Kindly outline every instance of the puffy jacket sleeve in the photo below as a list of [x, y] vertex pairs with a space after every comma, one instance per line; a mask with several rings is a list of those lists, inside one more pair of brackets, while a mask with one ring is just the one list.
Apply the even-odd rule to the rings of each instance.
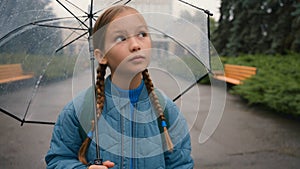
[[54, 127], [52, 137], [50, 144], [50, 148], [45, 158], [47, 165], [47, 169], [85, 169], [87, 166], [81, 163], [78, 159], [77, 154], [82, 142], [79, 132], [79, 125], [78, 119], [74, 110], [74, 106], [70, 103], [62, 110]]
[[185, 119], [181, 113], [179, 111], [176, 105], [172, 102], [168, 109], [168, 120], [170, 124], [168, 125], [170, 125], [168, 130], [174, 145], [174, 148], [172, 152], [167, 151], [166, 153], [165, 151], [165, 156], [166, 168], [169, 169], [192, 169], [194, 165], [194, 162], [191, 156], [191, 142], [188, 128], [187, 123]]

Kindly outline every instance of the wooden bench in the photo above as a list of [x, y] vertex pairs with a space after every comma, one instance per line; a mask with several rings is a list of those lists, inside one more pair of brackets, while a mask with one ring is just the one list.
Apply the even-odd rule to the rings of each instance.
[[8, 83], [17, 81], [22, 80], [29, 79], [34, 77], [34, 74], [32, 73], [24, 73], [22, 68], [21, 64], [6, 64], [4, 65], [0, 65], [0, 84]]
[[220, 80], [225, 81], [232, 84], [238, 85], [242, 84], [245, 79], [249, 78], [257, 73], [257, 69], [256, 67], [244, 66], [239, 65], [225, 64], [224, 67], [224, 74], [220, 74], [216, 73], [214, 76], [214, 78]]

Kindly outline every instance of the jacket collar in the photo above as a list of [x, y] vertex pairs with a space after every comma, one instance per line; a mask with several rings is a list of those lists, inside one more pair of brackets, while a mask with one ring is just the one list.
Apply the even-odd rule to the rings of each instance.
[[[126, 103], [127, 105], [130, 101], [129, 96], [129, 92], [125, 93], [127, 92], [122, 91], [113, 84], [111, 80], [111, 76], [108, 76], [105, 80], [105, 93], [106, 97], [110, 97], [116, 101], [117, 101], [119, 105], [120, 103], [123, 107]], [[149, 100], [148, 99], [148, 92], [145, 85], [144, 86], [144, 81], [142, 81], [143, 85], [139, 87], [142, 87], [141, 91], [137, 91], [140, 93], [139, 97], [138, 102], [143, 101]], [[139, 88], [138, 90], [140, 90]]]

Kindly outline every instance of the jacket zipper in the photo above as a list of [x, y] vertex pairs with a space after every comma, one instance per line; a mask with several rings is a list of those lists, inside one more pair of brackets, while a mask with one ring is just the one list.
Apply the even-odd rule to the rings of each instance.
[[124, 165], [124, 127], [125, 129], [124, 122], [124, 118], [120, 112], [121, 126], [120, 124], [121, 128], [120, 131], [121, 129], [121, 164], [120, 168], [123, 169]]
[[[135, 143], [134, 139], [135, 129], [134, 131], [135, 127], [135, 123], [134, 122], [136, 117], [135, 116], [135, 110], [137, 107], [136, 102], [133, 107], [131, 123], [131, 129], [132, 145], [132, 151], [131, 155], [132, 161], [131, 160], [132, 164], [132, 169], [136, 168], [135, 167], [135, 161], [133, 157], [134, 157], [135, 153]], [[124, 124], [125, 126], [124, 119], [125, 117], [122, 116], [122, 114], [120, 114], [121, 122], [121, 132], [122, 130], [121, 137], [121, 149], [122, 153], [120, 154], [122, 154], [121, 161], [121, 167], [119, 168], [123, 168], [124, 166], [124, 138], [125, 128]], [[131, 107], [130, 110], [131, 112]]]
[[133, 111], [132, 114], [133, 112], [132, 123], [132, 137], [131, 135], [132, 139], [132, 163], [133, 169], [135, 169], [135, 157], [134, 159], [135, 155], [135, 136], [136, 138], [135, 133], [135, 119], [136, 121], [135, 111], [137, 107], [137, 103], [135, 103], [133, 107], [134, 107]]

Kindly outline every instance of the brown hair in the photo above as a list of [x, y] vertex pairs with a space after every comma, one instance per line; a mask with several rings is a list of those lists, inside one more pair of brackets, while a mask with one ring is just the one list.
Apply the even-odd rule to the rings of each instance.
[[103, 50], [104, 48], [105, 37], [106, 31], [108, 24], [114, 20], [117, 15], [124, 11], [129, 10], [130, 10], [138, 12], [137, 10], [131, 7], [123, 5], [117, 5], [107, 9], [97, 20], [94, 26], [93, 31], [93, 35], [97, 37], [95, 38], [93, 38], [93, 42], [94, 48], [99, 48], [97, 49]]
[[[133, 10], [138, 12], [137, 10], [131, 7], [122, 5], [118, 5], [110, 8], [105, 11], [97, 20], [94, 26], [93, 34], [95, 34], [99, 29], [103, 29], [99, 35], [97, 33], [97, 37], [99, 36], [101, 37], [93, 40], [94, 47], [103, 50], [104, 48], [105, 34], [106, 30], [105, 30], [104, 26], [112, 22], [117, 15], [126, 10]], [[107, 65], [105, 64], [99, 64], [97, 70], [96, 89], [96, 99], [97, 117], [100, 118], [104, 106], [105, 98], [104, 79], [106, 71]], [[163, 110], [160, 104], [157, 96], [154, 91], [154, 87], [151, 79], [147, 69], [142, 72], [143, 77], [150, 99], [154, 106], [161, 121], [166, 121]], [[79, 150], [78, 155], [78, 159], [84, 164], [88, 164], [86, 157], [86, 152], [91, 142], [91, 138], [87, 137], [83, 142]], [[171, 151], [173, 149], [173, 145], [171, 140], [166, 126], [162, 124], [161, 125], [164, 131], [165, 138], [167, 149]], [[92, 121], [92, 126], [91, 131], [95, 130], [94, 129], [94, 121]]]

